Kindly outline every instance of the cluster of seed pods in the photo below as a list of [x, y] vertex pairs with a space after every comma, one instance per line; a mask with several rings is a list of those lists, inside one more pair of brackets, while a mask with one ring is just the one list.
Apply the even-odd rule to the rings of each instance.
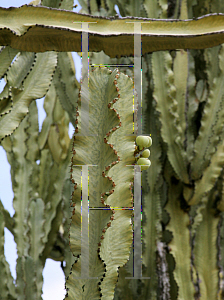
[[145, 150], [140, 154], [140, 158], [137, 160], [137, 164], [141, 166], [141, 170], [147, 170], [151, 164], [151, 162], [148, 158], [150, 155], [150, 150], [144, 148], [150, 147], [152, 144], [152, 140], [150, 136], [138, 136], [136, 139], [136, 143], [138, 146], [137, 151], [138, 153], [138, 150]]

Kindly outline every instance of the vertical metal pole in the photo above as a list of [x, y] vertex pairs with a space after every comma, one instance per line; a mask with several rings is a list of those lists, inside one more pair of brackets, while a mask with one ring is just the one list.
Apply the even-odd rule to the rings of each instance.
[[[133, 261], [134, 269], [134, 277], [124, 277], [127, 279], [150, 279], [150, 277], [142, 277], [142, 252], [141, 229], [141, 168], [139, 165], [135, 165], [134, 168], [135, 173], [134, 178], [134, 250], [134, 263]], [[134, 88], [136, 89], [139, 101], [137, 110], [137, 98], [134, 93], [134, 112], [138, 111], [137, 112], [137, 121], [134, 114], [134, 134], [142, 135], [142, 89], [141, 90], [142, 82], [141, 55], [141, 22], [127, 22], [130, 23], [134, 23]], [[141, 76], [138, 75], [141, 74]]]

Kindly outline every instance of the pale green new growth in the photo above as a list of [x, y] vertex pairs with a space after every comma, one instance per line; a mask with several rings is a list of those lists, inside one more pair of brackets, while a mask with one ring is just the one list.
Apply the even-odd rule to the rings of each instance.
[[151, 161], [149, 159], [145, 158], [139, 158], [137, 162], [138, 165], [141, 165], [141, 170], [147, 170], [151, 164]]
[[142, 154], [143, 159], [144, 158], [148, 158], [150, 155], [150, 150], [149, 149], [145, 149]]
[[150, 137], [148, 136], [139, 136], [136, 138], [136, 142], [139, 147], [140, 151], [141, 150], [145, 147], [150, 147], [152, 143], [152, 141]]

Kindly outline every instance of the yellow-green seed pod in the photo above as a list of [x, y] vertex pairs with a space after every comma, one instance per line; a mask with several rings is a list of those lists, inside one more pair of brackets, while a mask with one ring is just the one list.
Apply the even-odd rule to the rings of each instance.
[[149, 159], [145, 158], [139, 158], [137, 162], [137, 164], [141, 166], [141, 170], [147, 170], [151, 164], [151, 161]]
[[148, 158], [150, 155], [150, 150], [149, 149], [145, 149], [142, 153], [142, 157], [144, 158]]
[[149, 140], [148, 138], [150, 137], [146, 136], [139, 136], [136, 138], [136, 142], [139, 147], [140, 151], [141, 149], [142, 151], [143, 147], [147, 147], [148, 143], [149, 145]]

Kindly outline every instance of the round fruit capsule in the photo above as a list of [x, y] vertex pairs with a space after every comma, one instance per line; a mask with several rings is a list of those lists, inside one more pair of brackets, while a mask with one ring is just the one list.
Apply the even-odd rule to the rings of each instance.
[[139, 136], [136, 138], [136, 142], [139, 147], [140, 150], [144, 149], [142, 148], [144, 147], [148, 147], [149, 141], [148, 137], [146, 136]]
[[141, 166], [141, 170], [147, 170], [151, 164], [151, 161], [146, 158], [139, 158], [137, 162], [137, 164]]
[[150, 155], [150, 150], [149, 149], [145, 149], [142, 153], [142, 157], [144, 158], [148, 158]]

